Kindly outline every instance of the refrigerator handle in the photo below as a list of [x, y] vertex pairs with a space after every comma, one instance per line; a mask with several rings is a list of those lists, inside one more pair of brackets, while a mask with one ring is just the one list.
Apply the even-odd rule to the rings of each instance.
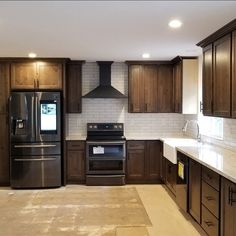
[[34, 126], [35, 128], [34, 121], [35, 123], [34, 110], [34, 96], [32, 96], [31, 99], [31, 131], [32, 137], [35, 137], [35, 133]]
[[36, 137], [38, 137], [38, 98], [39, 97], [35, 96], [35, 129]]

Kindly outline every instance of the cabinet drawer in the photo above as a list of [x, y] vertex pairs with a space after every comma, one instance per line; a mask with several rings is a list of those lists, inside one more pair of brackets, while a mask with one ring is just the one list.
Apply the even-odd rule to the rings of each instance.
[[145, 147], [145, 141], [128, 141], [127, 144], [127, 148], [130, 149], [144, 149]]
[[219, 218], [219, 192], [214, 189], [214, 188], [208, 185], [208, 184], [203, 181], [202, 182], [202, 205], [203, 203], [205, 207], [218, 218]]
[[204, 230], [206, 231], [209, 236], [218, 236], [219, 234], [219, 222], [217, 218], [207, 210], [207, 208], [202, 205], [202, 221], [201, 225]]
[[67, 141], [67, 149], [70, 150], [84, 150], [85, 146], [85, 142], [83, 141]]
[[202, 179], [207, 183], [214, 188], [219, 191], [219, 182], [220, 178], [219, 174], [218, 174], [215, 172], [211, 170], [206, 167], [203, 166], [202, 169]]

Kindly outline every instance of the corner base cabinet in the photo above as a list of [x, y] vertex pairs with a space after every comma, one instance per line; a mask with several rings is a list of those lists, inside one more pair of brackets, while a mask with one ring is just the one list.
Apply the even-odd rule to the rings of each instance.
[[66, 154], [67, 152], [67, 172], [66, 174], [67, 184], [85, 184], [85, 142], [83, 141], [69, 141], [65, 142], [67, 143], [66, 147], [67, 149]]

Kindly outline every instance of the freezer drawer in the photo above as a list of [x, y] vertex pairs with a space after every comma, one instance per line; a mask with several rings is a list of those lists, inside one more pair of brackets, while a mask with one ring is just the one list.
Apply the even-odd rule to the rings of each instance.
[[11, 187], [16, 188], [32, 188], [53, 187], [57, 187], [61, 186], [61, 156], [23, 156], [21, 157], [12, 157], [11, 164]]
[[41, 143], [15, 143], [11, 144], [11, 156], [30, 156], [39, 155], [41, 156], [46, 155], [60, 155], [61, 153], [61, 143], [59, 142], [45, 142]]

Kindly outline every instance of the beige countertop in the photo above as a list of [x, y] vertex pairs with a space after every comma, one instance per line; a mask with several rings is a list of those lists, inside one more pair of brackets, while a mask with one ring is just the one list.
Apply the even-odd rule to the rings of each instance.
[[68, 135], [70, 136], [66, 136], [66, 140], [70, 141], [77, 140], [82, 140], [82, 141], [86, 140], [86, 136], [76, 135]]
[[195, 146], [177, 146], [176, 149], [181, 152], [185, 154], [191, 158], [205, 166], [221, 175], [235, 183], [236, 183], [236, 152], [235, 152], [213, 145], [199, 143]]

